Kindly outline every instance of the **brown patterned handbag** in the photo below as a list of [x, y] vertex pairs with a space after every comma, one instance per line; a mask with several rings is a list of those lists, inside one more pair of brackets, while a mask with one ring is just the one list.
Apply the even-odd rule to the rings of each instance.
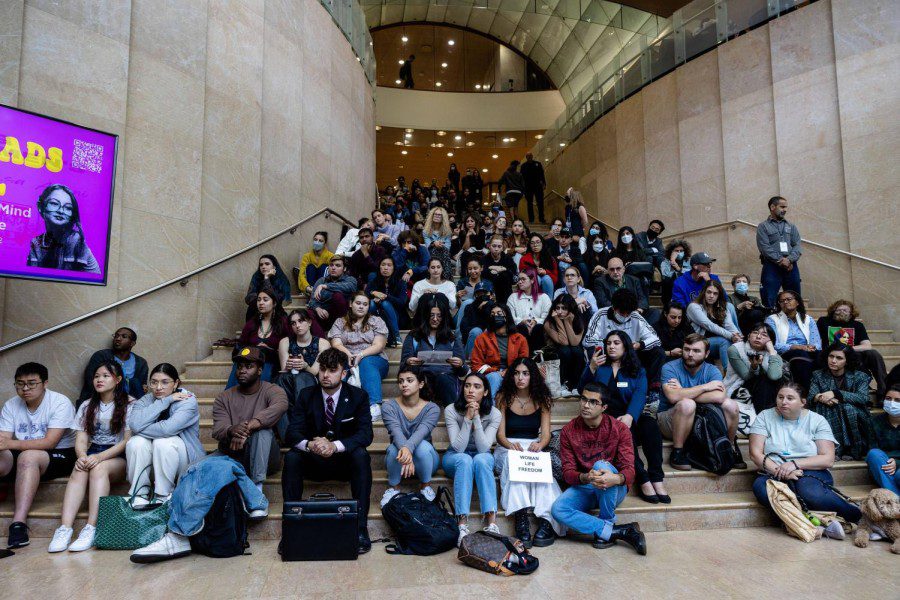
[[464, 564], [489, 573], [506, 576], [532, 574], [538, 567], [539, 563], [538, 558], [530, 554], [519, 539], [484, 531], [479, 531], [463, 537], [459, 547], [458, 557]]

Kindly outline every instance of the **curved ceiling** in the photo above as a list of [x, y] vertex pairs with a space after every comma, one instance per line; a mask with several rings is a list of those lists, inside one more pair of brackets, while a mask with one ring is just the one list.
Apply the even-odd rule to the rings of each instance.
[[[517, 49], [543, 69], [558, 88], [565, 101], [569, 101], [626, 46], [640, 44], [655, 37], [670, 24], [668, 19], [623, 4], [598, 0], [359, 0], [369, 28], [406, 23], [445, 23], [485, 33]], [[661, 3], [643, 2], [648, 5]]]

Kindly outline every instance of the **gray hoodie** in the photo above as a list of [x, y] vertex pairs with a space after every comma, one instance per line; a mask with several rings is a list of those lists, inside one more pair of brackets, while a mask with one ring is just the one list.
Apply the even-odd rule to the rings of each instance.
[[[130, 415], [127, 420], [127, 425], [134, 435], [138, 435], [152, 440], [177, 436], [185, 443], [189, 464], [206, 456], [199, 434], [199, 408], [197, 399], [192, 393], [181, 388], [175, 391], [191, 394], [189, 398], [173, 402], [172, 396], [156, 399], [151, 392], [133, 403]], [[160, 416], [166, 409], [170, 410], [168, 417], [160, 420]]]

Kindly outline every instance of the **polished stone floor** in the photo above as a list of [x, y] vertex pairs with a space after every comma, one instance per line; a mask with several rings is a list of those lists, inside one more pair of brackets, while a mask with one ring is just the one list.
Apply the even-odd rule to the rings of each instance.
[[459, 563], [452, 552], [436, 557], [389, 556], [380, 544], [356, 563], [282, 563], [276, 557], [276, 541], [254, 542], [251, 556], [219, 560], [196, 556], [154, 565], [133, 565], [125, 552], [91, 551], [75, 555], [46, 553], [47, 539], [33, 539], [31, 546], [0, 562], [0, 592], [4, 598], [38, 598], [43, 600], [105, 598], [220, 600], [235, 598], [354, 598], [426, 600], [502, 598], [616, 598], [727, 598], [804, 598], [829, 599], [900, 598], [900, 556], [891, 554], [885, 542], [874, 543], [867, 549], [858, 549], [849, 541], [821, 540], [808, 545], [787, 536], [772, 527], [647, 534], [649, 555], [641, 558], [625, 546], [598, 551], [583, 543], [561, 539], [553, 547], [534, 550], [542, 564], [532, 576], [503, 578], [476, 571]]

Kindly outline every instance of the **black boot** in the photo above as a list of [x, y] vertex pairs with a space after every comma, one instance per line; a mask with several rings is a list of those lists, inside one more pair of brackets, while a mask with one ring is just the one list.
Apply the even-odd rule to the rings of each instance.
[[646, 541], [644, 534], [640, 531], [640, 527], [638, 523], [629, 523], [621, 525], [614, 525], [610, 538], [610, 542], [622, 541], [634, 548], [640, 555], [647, 555]]
[[748, 466], [743, 457], [742, 452], [736, 439], [733, 446], [734, 452], [734, 469], [747, 469]]
[[541, 518], [538, 520], [539, 526], [534, 536], [533, 545], [539, 547], [544, 547], [552, 545], [555, 541], [556, 535], [550, 523], [547, 519]]
[[515, 523], [515, 534], [518, 539], [521, 540], [525, 548], [532, 548], [532, 536], [530, 530], [530, 524], [527, 511], [525, 508], [514, 513]]

